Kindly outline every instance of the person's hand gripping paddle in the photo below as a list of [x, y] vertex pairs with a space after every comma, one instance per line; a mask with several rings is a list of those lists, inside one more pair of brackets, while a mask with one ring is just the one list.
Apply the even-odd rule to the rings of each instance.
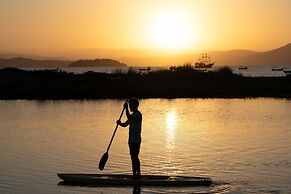
[[[100, 160], [99, 165], [99, 169], [102, 171], [103, 170], [108, 159], [109, 155], [108, 153], [113, 140], [117, 130], [118, 126], [118, 124], [116, 124], [116, 126], [112, 136], [106, 152], [107, 153], [104, 153]], [[121, 119], [125, 109], [125, 106], [124, 106], [119, 118], [120, 121]], [[129, 102], [128, 101], [128, 99], [127, 99], [125, 103]]]

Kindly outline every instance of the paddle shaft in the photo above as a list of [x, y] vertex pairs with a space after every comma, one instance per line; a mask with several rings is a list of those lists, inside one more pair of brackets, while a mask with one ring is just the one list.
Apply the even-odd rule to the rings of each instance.
[[[115, 135], [118, 127], [118, 124], [116, 124], [116, 126], [112, 136], [109, 144], [106, 152], [107, 154], [109, 150]], [[123, 109], [118, 120], [121, 120], [122, 117], [125, 109], [125, 107], [123, 107]], [[128, 100], [127, 98], [126, 102], [126, 104]]]

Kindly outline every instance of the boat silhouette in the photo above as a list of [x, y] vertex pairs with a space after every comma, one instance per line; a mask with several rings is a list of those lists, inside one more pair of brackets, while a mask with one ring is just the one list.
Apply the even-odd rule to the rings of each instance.
[[210, 68], [216, 63], [210, 60], [210, 56], [208, 55], [206, 51], [202, 54], [202, 57], [198, 59], [198, 60], [195, 64], [195, 68]]

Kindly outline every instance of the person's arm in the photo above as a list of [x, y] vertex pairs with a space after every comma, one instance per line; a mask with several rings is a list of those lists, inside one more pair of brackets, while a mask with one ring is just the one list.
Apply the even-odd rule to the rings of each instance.
[[128, 105], [127, 101], [124, 105], [125, 111], [126, 111], [126, 115], [129, 121], [130, 118], [131, 120], [132, 118], [132, 117], [129, 111]]
[[127, 120], [127, 121], [123, 123], [119, 120], [118, 119], [116, 123], [118, 123], [116, 124], [122, 126], [123, 127], [127, 127], [129, 124], [129, 120]]

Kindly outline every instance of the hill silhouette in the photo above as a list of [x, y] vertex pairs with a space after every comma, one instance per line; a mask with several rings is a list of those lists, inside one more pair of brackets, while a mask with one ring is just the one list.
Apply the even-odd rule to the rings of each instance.
[[[122, 56], [119, 60], [107, 59], [82, 60], [72, 61], [60, 58], [61, 57], [53, 58], [45, 58], [31, 55], [27, 55], [24, 57], [14, 57], [18, 54], [0, 54], [0, 67], [62, 67], [66, 66], [75, 67], [102, 67], [106, 66], [115, 67], [120, 67], [128, 65], [133, 66], [164, 66], [181, 65], [186, 63], [193, 64], [201, 57], [201, 53], [170, 55], [153, 56], [154, 52], [143, 57], [140, 50], [137, 56], [133, 50], [131, 57]], [[237, 49], [226, 51], [216, 51], [208, 52], [212, 60], [216, 62], [214, 66], [287, 66], [291, 66], [291, 42], [285, 46], [264, 52], [259, 52], [248, 50]]]
[[233, 66], [238, 65], [242, 65], [241, 59], [248, 56], [257, 54], [258, 52], [247, 50], [233, 49], [235, 50], [225, 51], [214, 51], [209, 53], [209, 54], [216, 63], [216, 65], [226, 66], [228, 65]]
[[291, 43], [290, 43], [286, 45], [285, 46], [264, 52], [259, 52], [247, 50], [242, 50], [236, 49], [238, 50], [222, 51], [218, 51], [210, 52], [209, 54], [216, 63], [216, 65], [225, 66], [242, 66], [240, 65], [249, 66], [291, 66]]
[[266, 65], [270, 65], [291, 66], [291, 43], [279, 48], [265, 52], [253, 54], [246, 56], [240, 60], [241, 62], [242, 63], [246, 65], [262, 65], [260, 66]]
[[108, 67], [116, 67], [127, 66], [127, 65], [118, 61], [110, 59], [104, 59], [84, 60], [73, 61], [65, 60], [49, 60], [35, 59], [19, 57], [16, 57], [12, 58], [0, 58], [0, 67], [10, 67], [27, 68], [46, 67], [50, 68], [55, 67], [68, 67], [66, 66], [73, 67]]
[[126, 67], [127, 65], [118, 61], [111, 59], [95, 59], [93, 60], [79, 60], [74, 62], [69, 65], [69, 67]]
[[71, 61], [70, 59], [58, 56], [48, 57], [41, 56], [35, 55], [20, 54], [16, 53], [8, 52], [3, 52], [5, 53], [0, 53], [0, 58], [7, 59], [18, 58], [22, 58], [38, 60], [48, 60], [65, 61]]
[[35, 67], [63, 67], [68, 66], [71, 62], [71, 61], [53, 60], [39, 60], [27, 58], [19, 57], [15, 57], [17, 58], [12, 58], [8, 59], [4, 58], [0, 58], [0, 67], [18, 67], [22, 68]]
[[[265, 52], [258, 52], [249, 50], [245, 50], [237, 49], [226, 51], [213, 51], [208, 53], [212, 60], [216, 62], [214, 66], [239, 66], [243, 65], [248, 66], [291, 66], [291, 43], [279, 48], [278, 48]], [[160, 66], [168, 65], [166, 66], [175, 65], [181, 65], [185, 63], [189, 63], [194, 64], [201, 56], [201, 54], [186, 54], [182, 55], [172, 55], [160, 57], [125, 57], [121, 60], [133, 66], [144, 65], [142, 66], [149, 65], [147, 66], [154, 65], [162, 65]]]

